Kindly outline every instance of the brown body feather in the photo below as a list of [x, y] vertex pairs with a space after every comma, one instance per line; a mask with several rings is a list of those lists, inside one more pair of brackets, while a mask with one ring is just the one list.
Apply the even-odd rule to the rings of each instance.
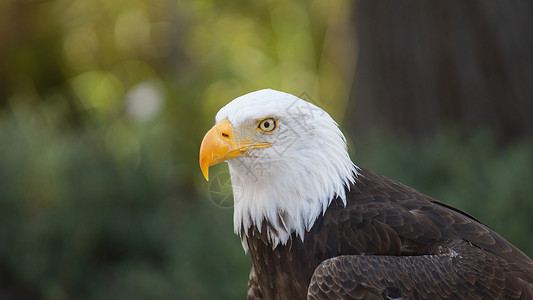
[[334, 199], [323, 216], [319, 216], [310, 231], [306, 233], [303, 242], [295, 236], [285, 245], [280, 245], [273, 250], [265, 234], [268, 223], [264, 222], [260, 231], [253, 227], [249, 229], [247, 240], [253, 263], [249, 284], [248, 299], [255, 299], [396, 299], [456, 298], [471, 299], [533, 298], [533, 261], [523, 253], [489, 228], [464, 212], [437, 201], [409, 187], [367, 170], [362, 170], [347, 194], [347, 206], [343, 205], [340, 199]]

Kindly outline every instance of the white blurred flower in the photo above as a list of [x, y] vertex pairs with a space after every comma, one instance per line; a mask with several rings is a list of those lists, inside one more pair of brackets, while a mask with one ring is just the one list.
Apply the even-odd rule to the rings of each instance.
[[128, 116], [138, 121], [148, 121], [153, 119], [162, 108], [165, 98], [162, 84], [157, 80], [147, 80], [136, 85], [129, 90], [126, 96], [125, 103], [126, 112]]

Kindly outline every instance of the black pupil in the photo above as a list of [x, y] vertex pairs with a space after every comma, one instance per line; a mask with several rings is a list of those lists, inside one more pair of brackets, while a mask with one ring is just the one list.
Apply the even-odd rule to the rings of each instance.
[[267, 121], [265, 122], [264, 123], [264, 127], [268, 129], [270, 127], [270, 123]]

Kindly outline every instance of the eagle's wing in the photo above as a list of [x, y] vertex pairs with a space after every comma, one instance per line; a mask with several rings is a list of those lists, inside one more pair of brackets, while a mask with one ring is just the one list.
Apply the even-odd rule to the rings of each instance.
[[398, 298], [419, 298], [423, 299], [444, 298], [486, 299], [497, 298], [522, 298], [533, 299], [533, 262], [519, 250], [490, 229], [466, 213], [430, 198], [413, 189], [364, 169], [362, 175], [358, 178], [350, 193], [347, 207], [338, 209], [334, 218], [329, 218], [328, 222], [337, 222], [345, 225], [332, 224], [328, 226], [331, 235], [341, 235], [345, 237], [340, 244], [340, 249], [349, 249], [338, 253], [350, 254], [324, 260], [315, 270], [308, 290], [310, 299], [346, 299]]
[[[358, 248], [358, 253], [377, 254], [415, 255], [436, 254], [436, 246], [444, 246], [452, 250], [454, 241], [465, 241], [505, 260], [512, 266], [512, 270], [527, 273], [528, 281], [533, 282], [533, 261], [525, 254], [488, 227], [473, 217], [458, 209], [436, 200], [402, 184], [367, 170], [363, 170], [364, 177], [358, 179], [349, 195], [351, 200], [345, 210], [339, 210], [340, 218], [344, 217], [351, 226], [342, 229], [356, 239], [347, 242]], [[400, 253], [394, 253], [392, 245], [398, 246], [398, 242], [401, 246]]]
[[533, 299], [533, 287], [528, 283], [505, 272], [509, 267], [508, 263], [503, 259], [479, 248], [463, 240], [453, 247], [461, 252], [460, 256], [455, 251], [434, 255], [410, 256], [360, 255], [348, 255], [335, 257], [324, 261], [317, 267], [312, 277], [308, 291], [308, 299], [462, 299]]

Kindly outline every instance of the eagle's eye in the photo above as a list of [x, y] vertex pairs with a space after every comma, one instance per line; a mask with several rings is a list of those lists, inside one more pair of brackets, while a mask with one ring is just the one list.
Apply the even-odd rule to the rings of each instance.
[[265, 132], [270, 132], [276, 129], [277, 125], [276, 120], [273, 118], [266, 118], [259, 123], [258, 128]]

